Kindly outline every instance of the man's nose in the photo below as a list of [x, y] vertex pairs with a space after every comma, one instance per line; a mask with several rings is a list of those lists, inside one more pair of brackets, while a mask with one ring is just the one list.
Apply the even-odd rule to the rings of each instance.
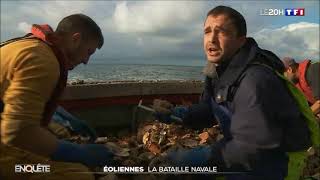
[[217, 32], [216, 32], [213, 30], [211, 34], [210, 40], [213, 42], [215, 42], [216, 41], [218, 36]]

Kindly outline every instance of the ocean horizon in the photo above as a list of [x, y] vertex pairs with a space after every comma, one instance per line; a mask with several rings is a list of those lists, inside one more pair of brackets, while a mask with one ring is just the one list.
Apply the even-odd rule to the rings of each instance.
[[88, 82], [116, 81], [147, 81], [170, 80], [203, 80], [204, 77], [201, 72], [202, 72], [203, 66], [195, 66], [177, 65], [143, 64], [132, 64], [118, 63], [120, 64], [112, 63], [93, 63], [86, 65], [80, 65], [75, 68], [69, 72], [68, 82], [70, 83], [79, 81]]

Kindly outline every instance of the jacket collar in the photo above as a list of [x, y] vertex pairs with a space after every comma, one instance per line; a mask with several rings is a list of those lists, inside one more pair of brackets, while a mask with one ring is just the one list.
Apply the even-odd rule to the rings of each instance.
[[250, 62], [252, 62], [255, 58], [258, 50], [258, 46], [254, 39], [250, 38], [247, 38], [246, 42], [237, 52], [231, 59], [223, 63], [219, 68], [221, 68], [220, 73], [219, 71], [217, 72], [221, 74], [218, 81], [220, 83], [216, 84], [219, 86], [216, 88], [229, 86], [233, 84], [243, 72], [246, 68]]
[[31, 33], [33, 36], [38, 38], [42, 40], [50, 45], [53, 45], [51, 41], [49, 39], [49, 34], [52, 34], [53, 33], [53, 29], [47, 24], [40, 25], [36, 24], [33, 24], [31, 29]]
[[220, 101], [224, 101], [228, 98], [228, 94], [231, 86], [237, 84], [238, 80], [250, 64], [264, 64], [279, 72], [279, 73], [283, 73], [284, 69], [284, 66], [282, 62], [275, 54], [270, 51], [264, 50], [259, 48], [257, 42], [252, 38], [247, 38], [246, 42], [236, 53], [231, 59], [221, 66], [220, 74], [221, 74], [219, 78], [213, 78], [212, 81], [215, 96], [216, 100], [220, 95]]
[[62, 63], [64, 69], [66, 69], [67, 65], [67, 63], [69, 60], [65, 53], [63, 52], [59, 46], [57, 46], [57, 42], [58, 40], [52, 28], [47, 24], [37, 25], [39, 24], [33, 24], [31, 30], [31, 32], [32, 36], [37, 38], [40, 39], [53, 48], [53, 51], [54, 49], [56, 55], [59, 54], [59, 62]]

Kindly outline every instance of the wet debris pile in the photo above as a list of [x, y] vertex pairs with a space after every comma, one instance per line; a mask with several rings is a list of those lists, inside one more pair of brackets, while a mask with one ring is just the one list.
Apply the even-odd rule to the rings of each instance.
[[217, 138], [222, 138], [218, 126], [213, 126], [215, 127], [205, 129], [201, 132], [183, 128], [182, 125], [170, 124], [166, 124], [158, 122], [149, 123], [143, 124], [138, 130], [137, 139], [140, 144], [142, 142], [144, 148], [155, 155], [161, 154], [166, 151], [173, 146], [180, 146], [183, 148], [192, 148], [204, 144], [211, 143], [217, 140]]
[[308, 151], [308, 155], [306, 168], [304, 169], [303, 173], [303, 177], [312, 177], [314, 179], [320, 180], [320, 148], [310, 148]]
[[[171, 151], [178, 151], [184, 149], [188, 149], [203, 145], [214, 143], [223, 137], [218, 126], [218, 125], [198, 131], [185, 128], [181, 125], [175, 124], [166, 124], [156, 121], [149, 121], [139, 125], [137, 133], [124, 135], [119, 137], [100, 137], [96, 139], [95, 143], [99, 144], [103, 144], [114, 152], [115, 156], [115, 161], [121, 166], [141, 166], [146, 167], [150, 165], [150, 162], [157, 157]], [[308, 154], [307, 166], [304, 170], [303, 177], [312, 177], [316, 179], [320, 177], [320, 149], [309, 149]], [[64, 139], [77, 143], [84, 144], [89, 143], [89, 138], [78, 136], [70, 136]]]
[[[95, 143], [104, 145], [110, 149], [115, 155], [114, 159], [119, 166], [135, 166], [144, 167], [145, 169], [152, 164], [154, 160], [159, 163], [158, 157], [160, 157], [170, 151], [178, 151], [183, 149], [187, 149], [202, 145], [210, 144], [216, 141], [222, 137], [218, 126], [215, 126], [198, 131], [185, 128], [181, 125], [175, 124], [166, 124], [155, 121], [150, 122], [143, 122], [138, 128], [136, 134], [129, 133], [116, 137], [100, 137], [96, 139]], [[162, 175], [155, 175], [151, 174], [147, 175], [140, 175], [110, 174], [106, 175], [96, 174], [96, 179], [101, 180], [123, 180], [127, 179], [134, 180], [143, 179], [147, 180], [160, 179], [166, 180], [169, 177]], [[89, 138], [78, 136], [72, 136], [65, 139], [76, 143], [85, 144], [89, 143]], [[91, 170], [94, 172], [101, 172], [102, 168], [96, 168]], [[182, 176], [185, 180], [188, 176]]]
[[[191, 148], [201, 145], [210, 144], [216, 141], [222, 137], [218, 126], [214, 126], [210, 128], [203, 129], [202, 131], [197, 131], [185, 128], [181, 125], [173, 124], [166, 124], [155, 121], [150, 122], [145, 122], [139, 126], [136, 134], [129, 134], [122, 137], [100, 137], [94, 142], [98, 144], [103, 144], [109, 148], [115, 155], [115, 159], [118, 164], [122, 166], [148, 166], [152, 159], [161, 154], [173, 149], [178, 150], [180, 149]], [[84, 144], [88, 143], [90, 139], [80, 136], [73, 136], [66, 139], [72, 142]]]

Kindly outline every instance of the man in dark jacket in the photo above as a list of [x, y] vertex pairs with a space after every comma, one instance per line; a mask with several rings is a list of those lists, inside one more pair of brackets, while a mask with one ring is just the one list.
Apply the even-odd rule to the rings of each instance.
[[[297, 124], [302, 129], [295, 133], [307, 135], [301, 142], [310, 142], [306, 123], [302, 121], [300, 112], [282, 80], [278, 77], [275, 71], [282, 73], [284, 69], [283, 64], [279, 58], [270, 51], [260, 49], [254, 39], [246, 37], [246, 23], [244, 18], [239, 12], [229, 7], [219, 6], [208, 12], [204, 27], [204, 49], [208, 62], [204, 72], [206, 76], [205, 87], [200, 103], [187, 108], [171, 108], [171, 113], [182, 118], [185, 125], [197, 129], [212, 126], [217, 120], [223, 132], [224, 138], [210, 146], [204, 146], [190, 150], [169, 153], [166, 157], [174, 166], [217, 166], [219, 171], [246, 172], [227, 176], [231, 179], [271, 179], [276, 180], [284, 179], [287, 173], [288, 159], [286, 154], [288, 133], [289, 129], [285, 126], [289, 121]], [[160, 111], [170, 106], [158, 101], [158, 106], [154, 106], [155, 110]], [[170, 121], [169, 115], [158, 113], [159, 119]], [[297, 139], [302, 137], [297, 135]]]

